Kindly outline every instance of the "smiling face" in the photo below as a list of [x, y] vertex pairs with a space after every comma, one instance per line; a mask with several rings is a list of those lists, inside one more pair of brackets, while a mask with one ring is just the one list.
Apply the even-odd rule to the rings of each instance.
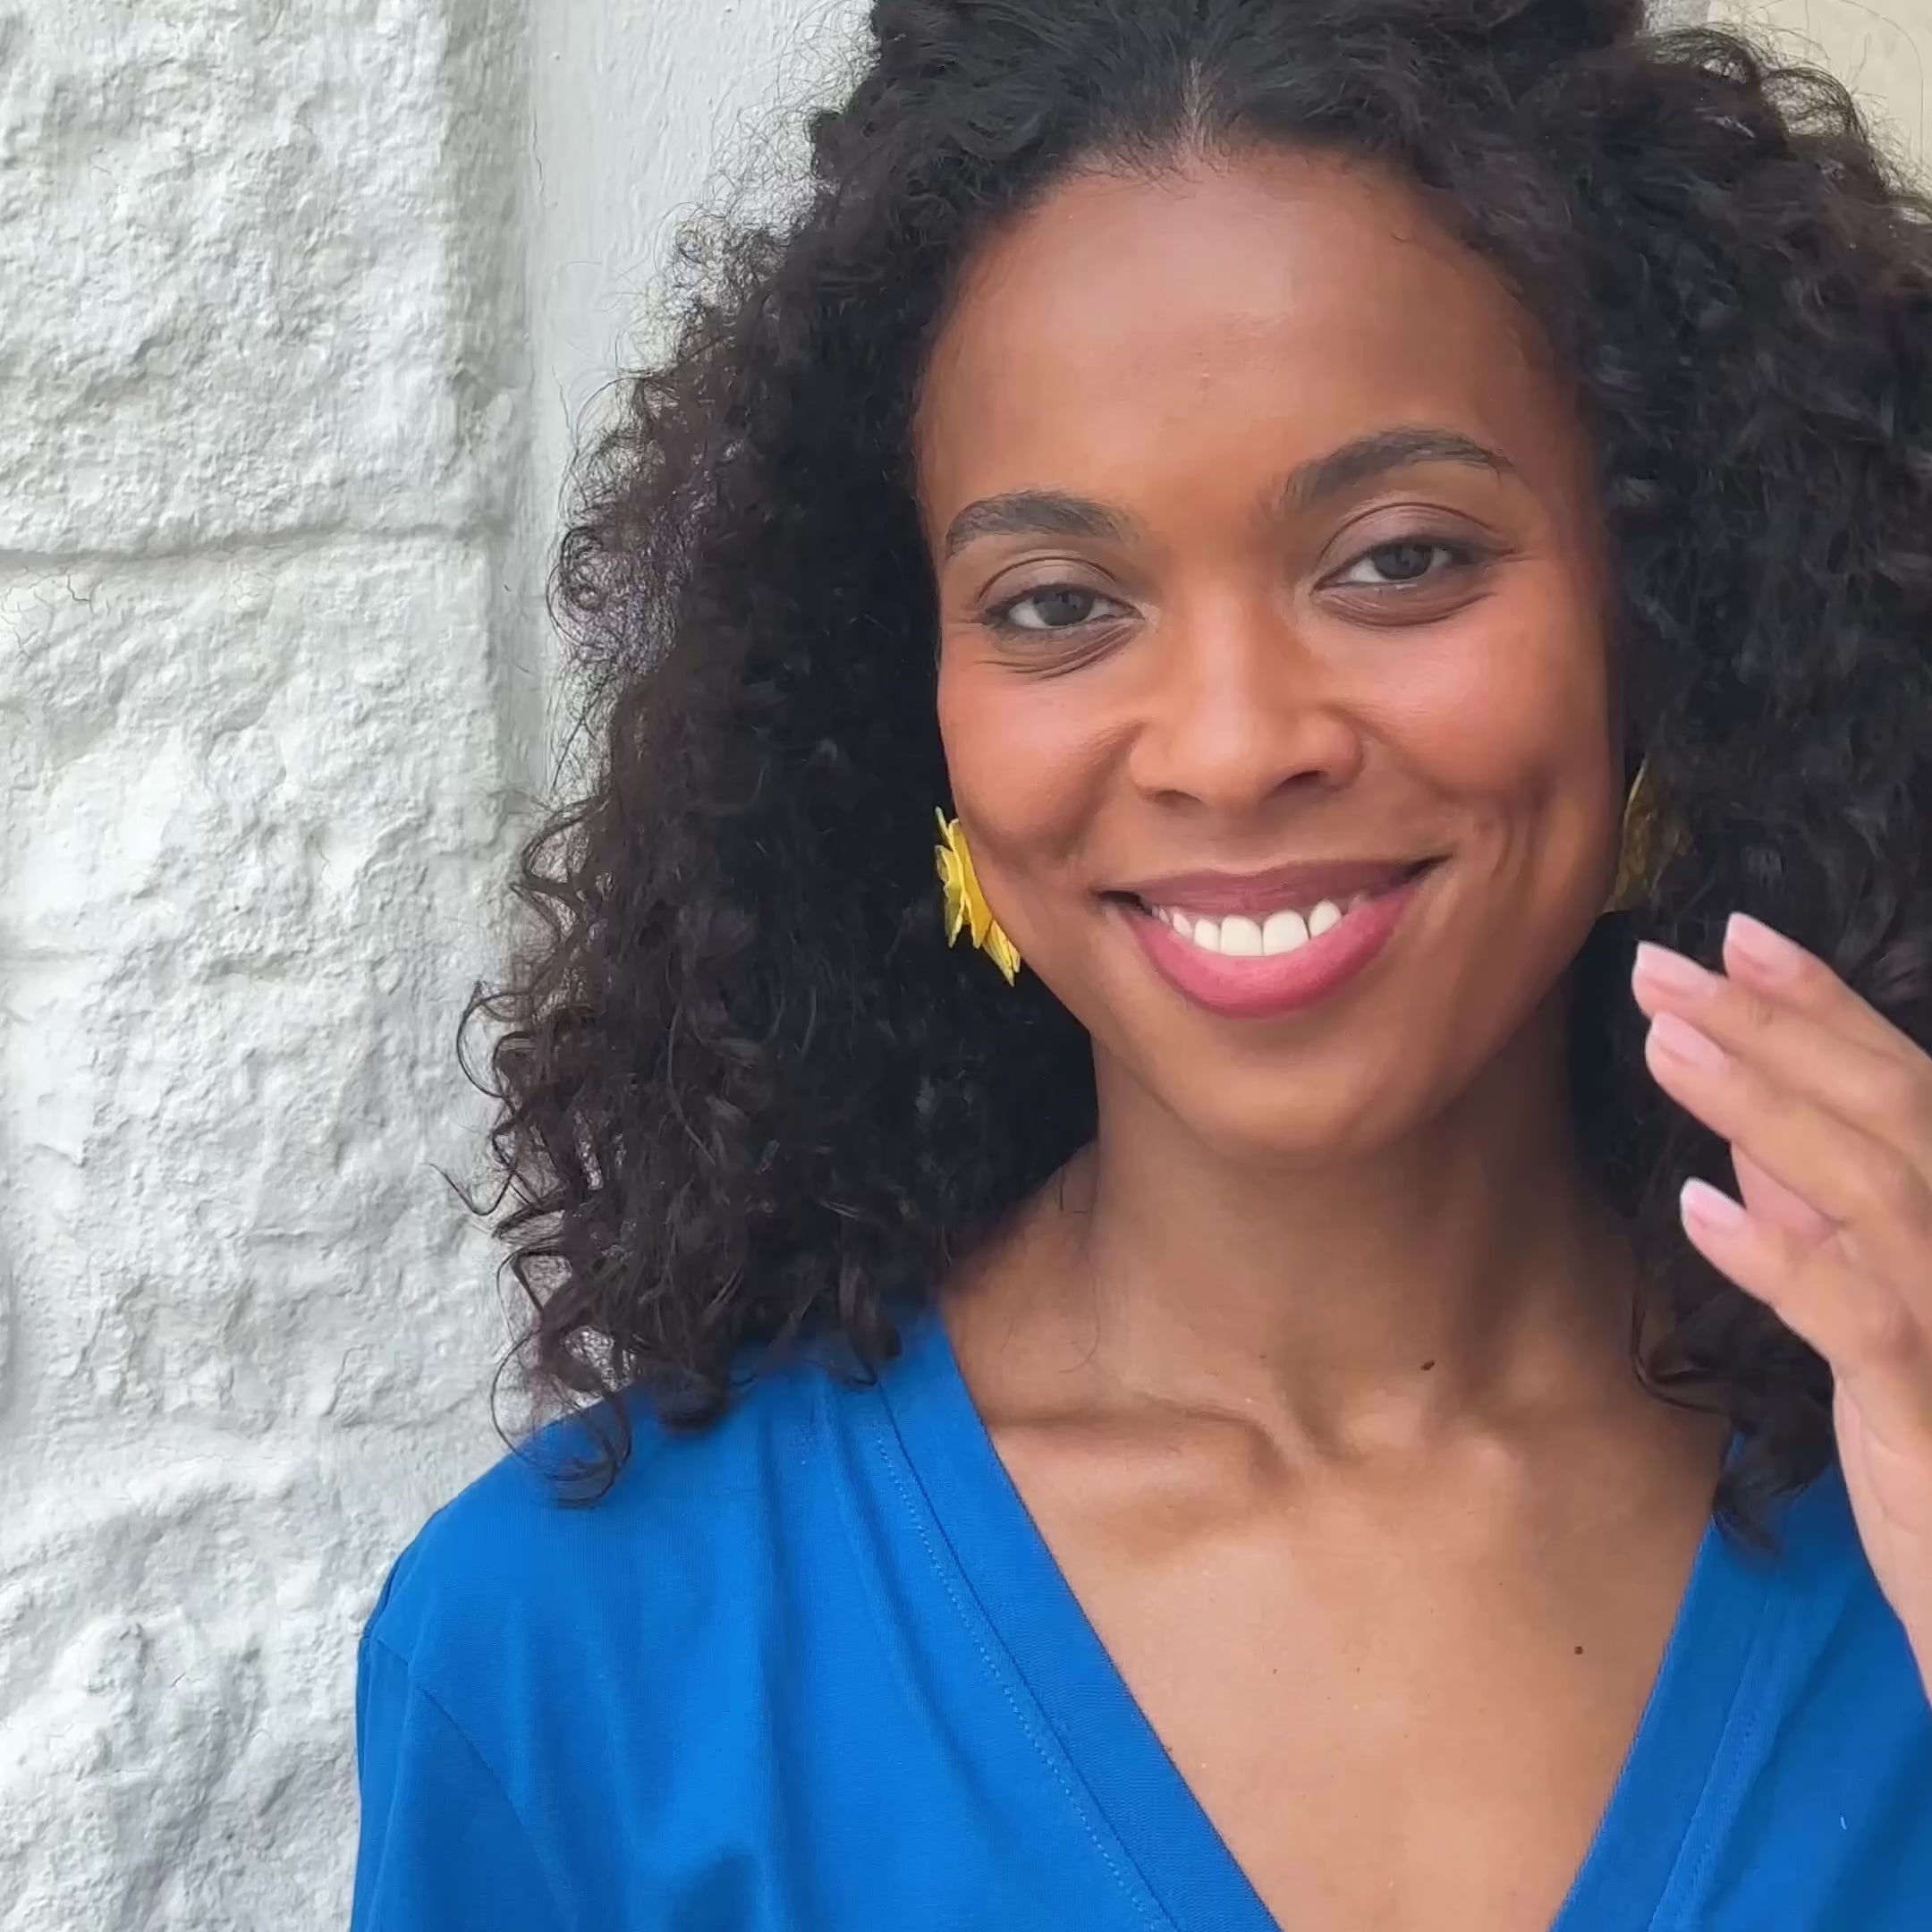
[[939, 585], [939, 717], [955, 799], [987, 899], [1029, 963], [1093, 1035], [1102, 1095], [1148, 1095], [1202, 1136], [1249, 1155], [1323, 1156], [1381, 1147], [1440, 1113], [1540, 1016], [1604, 901], [1614, 863], [1615, 780], [1600, 530], [1582, 430], [1523, 313], [1487, 265], [1446, 237], [1415, 198], [1385, 177], [1322, 158], [1269, 153], [1156, 179], [1081, 175], [983, 247], [970, 265], [932, 354], [916, 430], [920, 504]]

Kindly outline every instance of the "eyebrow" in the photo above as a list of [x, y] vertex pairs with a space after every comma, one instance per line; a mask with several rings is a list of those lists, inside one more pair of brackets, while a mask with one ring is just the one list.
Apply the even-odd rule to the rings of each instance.
[[1051, 535], [1116, 542], [1124, 540], [1131, 529], [1127, 518], [1095, 500], [1052, 490], [1021, 490], [979, 500], [964, 507], [947, 527], [943, 553], [949, 559], [971, 542], [986, 537], [1009, 535]]
[[1426, 463], [1450, 463], [1484, 470], [1498, 476], [1515, 474], [1514, 468], [1502, 454], [1454, 430], [1428, 426], [1401, 426], [1369, 433], [1299, 467], [1290, 477], [1283, 500], [1292, 508], [1306, 508], [1394, 470]]
[[[1502, 475], [1514, 473], [1514, 466], [1500, 454], [1456, 430], [1424, 426], [1400, 426], [1367, 434], [1297, 468], [1287, 481], [1283, 501], [1293, 508], [1305, 508], [1394, 470], [1425, 463], [1454, 463]], [[948, 560], [976, 540], [993, 536], [1046, 535], [1122, 543], [1132, 533], [1131, 520], [1101, 502], [1056, 490], [1026, 489], [999, 495], [969, 504], [950, 521], [942, 549]]]

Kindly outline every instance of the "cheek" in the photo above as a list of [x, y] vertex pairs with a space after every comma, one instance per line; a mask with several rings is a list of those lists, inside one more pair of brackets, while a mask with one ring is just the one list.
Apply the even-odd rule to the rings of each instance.
[[1594, 819], [1609, 781], [1611, 728], [1606, 649], [1601, 627], [1566, 572], [1525, 574], [1514, 590], [1470, 614], [1465, 639], [1446, 634], [1405, 657], [1402, 677], [1389, 686], [1387, 729], [1444, 792], [1503, 816], [1576, 804]]
[[1108, 758], [1109, 730], [1073, 676], [1030, 676], [987, 661], [985, 648], [975, 640], [949, 636], [942, 641], [937, 693], [938, 721], [956, 810], [975, 827], [989, 877], [1022, 854], [1036, 861], [1070, 850], [1090, 818]]

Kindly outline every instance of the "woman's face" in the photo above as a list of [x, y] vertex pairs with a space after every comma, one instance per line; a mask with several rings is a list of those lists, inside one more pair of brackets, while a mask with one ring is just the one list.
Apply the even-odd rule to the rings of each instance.
[[1274, 153], [1154, 180], [1097, 174], [1073, 180], [978, 252], [934, 348], [916, 428], [920, 500], [940, 594], [939, 717], [955, 799], [988, 900], [1029, 963], [1093, 1035], [1104, 1090], [1124, 1078], [1218, 1144], [1263, 1157], [1368, 1150], [1439, 1113], [1546, 1003], [1604, 901], [1613, 870], [1616, 794], [1600, 532], [1582, 430], [1524, 315], [1485, 263], [1453, 242], [1403, 187], [1328, 159]]

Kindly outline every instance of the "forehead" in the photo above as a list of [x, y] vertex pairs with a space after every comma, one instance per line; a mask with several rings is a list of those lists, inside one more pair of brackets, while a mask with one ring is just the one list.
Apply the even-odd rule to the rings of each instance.
[[993, 489], [1080, 480], [1180, 475], [1196, 463], [1224, 491], [1252, 469], [1271, 474], [1394, 422], [1439, 423], [1504, 451], [1533, 482], [1539, 466], [1568, 473], [1575, 462], [1576, 429], [1568, 401], [1530, 321], [1493, 269], [1442, 230], [1418, 196], [1382, 174], [1320, 157], [1263, 152], [1227, 162], [1194, 162], [1158, 176], [1090, 174], [1074, 177], [984, 244], [967, 266], [929, 360], [915, 432], [922, 496], [929, 513]]

